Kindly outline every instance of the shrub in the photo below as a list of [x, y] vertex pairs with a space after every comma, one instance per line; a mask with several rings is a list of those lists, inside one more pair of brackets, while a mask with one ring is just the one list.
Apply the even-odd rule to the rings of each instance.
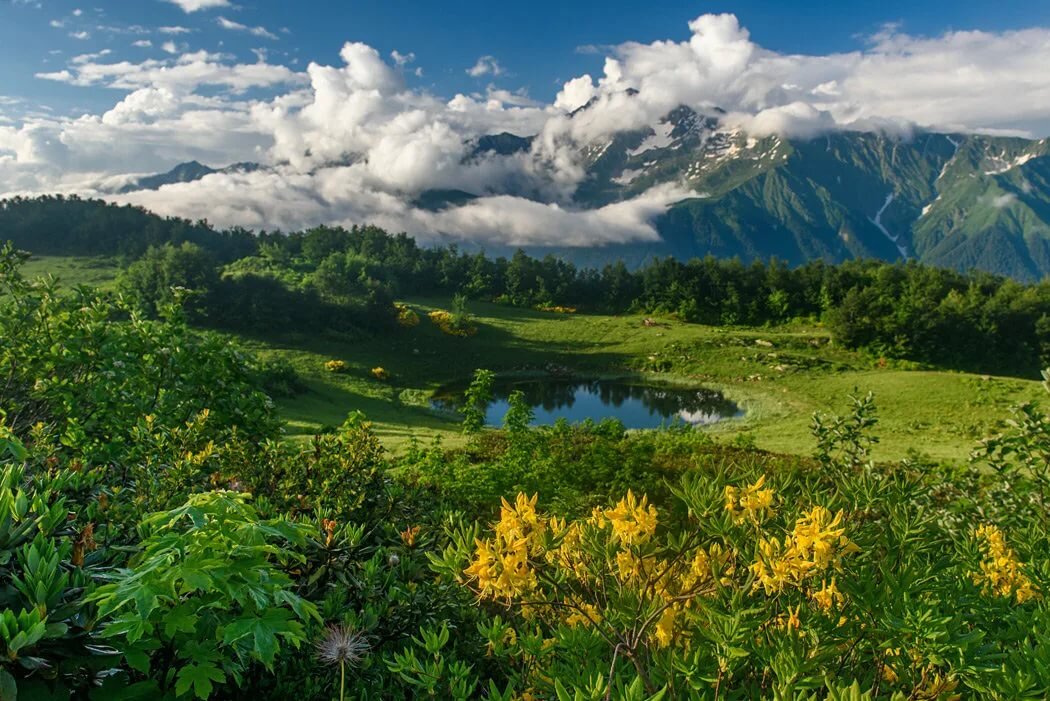
[[262, 520], [248, 502], [248, 496], [228, 491], [192, 495], [185, 505], [170, 511], [151, 514], [142, 521], [143, 541], [128, 566], [113, 574], [111, 583], [97, 589], [89, 598], [98, 605], [100, 615], [114, 617], [103, 629], [102, 636], [119, 644], [129, 665], [154, 683], [158, 692], [207, 699], [213, 695], [217, 683], [239, 685], [254, 663], [270, 669], [283, 644], [298, 647], [305, 641], [304, 621], [319, 618], [315, 605], [295, 595], [289, 571], [304, 559], [289, 548], [302, 546], [313, 533], [307, 526], [282, 520]]
[[447, 335], [463, 337], [474, 336], [477, 332], [477, 327], [467, 322], [457, 322], [454, 316], [450, 312], [443, 310], [435, 310], [428, 313], [428, 317], [441, 331]]
[[390, 375], [387, 370], [382, 367], [375, 367], [371, 369], [371, 375], [376, 379], [380, 381], [385, 381], [389, 379]]
[[420, 323], [420, 318], [416, 312], [403, 303], [395, 303], [395, 307], [397, 314], [397, 321], [399, 325], [405, 328], [412, 328], [416, 326]]
[[349, 366], [345, 361], [332, 359], [326, 362], [324, 366], [327, 371], [333, 373], [344, 373], [349, 370]]

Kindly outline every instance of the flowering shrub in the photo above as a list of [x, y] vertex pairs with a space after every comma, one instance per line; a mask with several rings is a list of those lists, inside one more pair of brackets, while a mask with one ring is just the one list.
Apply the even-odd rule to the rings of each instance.
[[420, 323], [420, 319], [417, 313], [403, 303], [395, 303], [395, 307], [397, 314], [397, 321], [399, 325], [405, 328], [412, 328], [416, 326]]
[[575, 314], [577, 311], [577, 307], [556, 305], [539, 305], [536, 310], [553, 313], [570, 314]]
[[387, 370], [382, 367], [375, 367], [371, 369], [371, 375], [376, 379], [380, 381], [384, 381], [388, 380], [390, 376]]
[[428, 318], [444, 333], [448, 335], [463, 337], [474, 336], [477, 332], [477, 327], [470, 323], [457, 322], [455, 316], [450, 312], [443, 310], [434, 310], [428, 313]]
[[348, 371], [349, 367], [345, 361], [339, 360], [329, 360], [323, 365], [328, 372], [337, 373], [344, 373]]
[[[803, 689], [825, 688], [830, 699], [852, 688], [871, 691], [871, 697], [953, 699], [965, 689], [985, 690], [1020, 672], [1029, 642], [1016, 649], [1002, 626], [1021, 625], [1041, 640], [1050, 640], [1019, 621], [1044, 616], [1038, 573], [1050, 564], [1043, 548], [1040, 564], [1024, 560], [997, 526], [980, 526], [975, 540], [937, 518], [908, 477], [880, 474], [870, 463], [856, 472], [838, 474], [838, 490], [828, 490], [815, 474], [752, 475], [746, 478], [718, 473], [686, 478], [664, 506], [630, 490], [614, 503], [576, 517], [562, 517], [541, 511], [538, 498], [521, 493], [503, 502], [490, 528], [460, 530], [434, 567], [461, 581], [495, 617], [486, 632], [490, 655], [503, 658], [514, 688], [526, 698], [562, 698], [559, 688], [594, 698], [627, 696], [632, 685], [665, 698], [708, 698], [732, 691], [742, 698], [825, 698], [801, 695]], [[1007, 654], [1018, 666], [1002, 667], [992, 659]], [[1046, 684], [1033, 678], [1020, 684]], [[990, 697], [1012, 698], [1001, 691]]]

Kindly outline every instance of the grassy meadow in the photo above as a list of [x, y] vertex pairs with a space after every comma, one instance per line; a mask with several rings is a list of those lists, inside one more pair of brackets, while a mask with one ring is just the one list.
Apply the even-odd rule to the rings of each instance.
[[[380, 338], [276, 333], [267, 337], [239, 337], [241, 342], [264, 357], [287, 359], [302, 376], [309, 390], [297, 397], [277, 400], [291, 440], [311, 435], [323, 427], [339, 425], [351, 411], [362, 411], [373, 424], [387, 449], [398, 450], [413, 436], [425, 441], [440, 436], [447, 446], [462, 441], [457, 417], [430, 409], [429, 396], [441, 386], [467, 379], [482, 366], [502, 374], [544, 374], [550, 371], [588, 377], [637, 377], [656, 382], [717, 388], [746, 411], [745, 416], [707, 429], [724, 441], [743, 441], [771, 451], [806, 455], [814, 449], [808, 430], [813, 412], [841, 412], [850, 393], [874, 392], [879, 413], [877, 460], [893, 460], [916, 454], [936, 459], [961, 459], [1018, 403], [1039, 399], [1045, 393], [1037, 380], [925, 369], [906, 362], [880, 360], [833, 346], [829, 333], [817, 323], [798, 322], [773, 328], [717, 327], [683, 323], [672, 318], [653, 318], [648, 326], [643, 315], [616, 316], [547, 312], [476, 302], [470, 304], [479, 332], [470, 338], [447, 336], [425, 318], [428, 310], [448, 308], [449, 299], [405, 299], [422, 319], [420, 324]], [[35, 257], [26, 266], [27, 275], [52, 274], [65, 285], [85, 284], [112, 290], [119, 269], [115, 260], [107, 258]], [[323, 365], [334, 358], [346, 362], [346, 372], [329, 373]], [[391, 376], [387, 381], [375, 380], [370, 370], [382, 366]]]

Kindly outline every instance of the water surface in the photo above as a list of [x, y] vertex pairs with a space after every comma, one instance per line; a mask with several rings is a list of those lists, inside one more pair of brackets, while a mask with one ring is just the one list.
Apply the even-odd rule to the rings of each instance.
[[[684, 388], [648, 384], [627, 380], [589, 380], [554, 378], [533, 378], [514, 380], [496, 380], [493, 400], [486, 409], [485, 425], [501, 426], [509, 404], [508, 399], [512, 391], [521, 390], [535, 415], [533, 425], [551, 425], [562, 417], [572, 423], [588, 420], [599, 421], [606, 418], [615, 418], [631, 429], [648, 429], [679, 423], [706, 425], [743, 415], [743, 411], [718, 391], [705, 388]], [[433, 400], [434, 407], [446, 411], [458, 411], [462, 405], [465, 386], [450, 386], [436, 393]]]

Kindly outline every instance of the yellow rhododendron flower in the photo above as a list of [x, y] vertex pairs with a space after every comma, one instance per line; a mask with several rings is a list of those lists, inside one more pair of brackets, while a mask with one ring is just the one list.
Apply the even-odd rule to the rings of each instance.
[[821, 610], [828, 612], [840, 606], [844, 603], [845, 599], [844, 595], [837, 589], [836, 581], [833, 576], [829, 582], [824, 582], [821, 589], [813, 594], [813, 600]]
[[677, 616], [677, 612], [673, 606], [668, 606], [662, 613], [653, 630], [653, 635], [659, 647], [668, 647], [674, 640], [674, 628]]
[[985, 525], [976, 529], [976, 536], [980, 542], [980, 548], [985, 557], [980, 564], [980, 573], [974, 575], [974, 582], [982, 586], [987, 594], [1005, 597], [1014, 597], [1019, 604], [1040, 596], [1038, 590], [1023, 571], [1021, 563], [1012, 548], [1008, 546], [1003, 532], [995, 525]]
[[615, 541], [627, 546], [644, 543], [654, 534], [657, 524], [657, 513], [656, 508], [648, 504], [647, 498], [644, 494], [638, 501], [629, 489], [625, 498], [620, 500], [614, 508], [605, 510], [602, 515], [611, 524]]
[[859, 551], [858, 547], [845, 536], [845, 528], [842, 524], [843, 515], [841, 511], [834, 515], [824, 507], [816, 506], [797, 519], [794, 529], [781, 543], [778, 538], [760, 539], [758, 546], [758, 560], [750, 566], [756, 577], [755, 587], [763, 587], [767, 595], [780, 592], [787, 588], [800, 586], [811, 575], [839, 565], [842, 557]]
[[763, 475], [754, 483], [742, 488], [727, 485], [724, 490], [725, 508], [733, 517], [738, 524], [748, 519], [757, 525], [773, 514], [774, 491], [770, 488], [763, 488], [765, 483], [765, 476]]

